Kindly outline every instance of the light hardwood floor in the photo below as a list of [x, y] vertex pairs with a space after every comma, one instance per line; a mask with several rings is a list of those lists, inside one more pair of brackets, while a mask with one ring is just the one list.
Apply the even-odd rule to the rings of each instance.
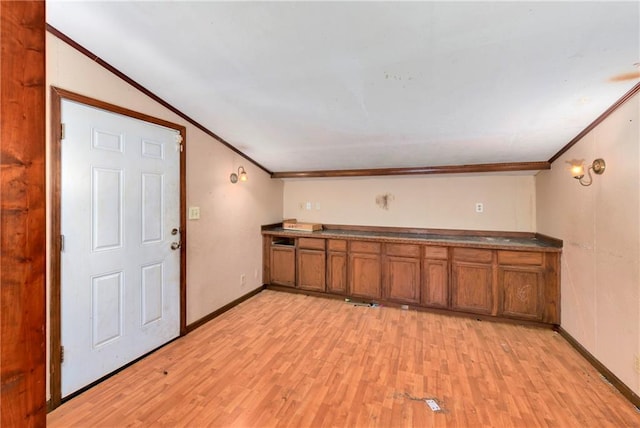
[[[514, 426], [519, 427], [552, 426], [573, 427], [640, 426], [640, 413], [606, 381], [558, 333], [548, 330], [391, 308], [354, 306], [341, 301], [266, 290], [49, 413], [47, 422], [50, 427], [85, 426], [132, 426], [347, 427]], [[433, 413], [423, 399], [435, 398], [443, 410]]]

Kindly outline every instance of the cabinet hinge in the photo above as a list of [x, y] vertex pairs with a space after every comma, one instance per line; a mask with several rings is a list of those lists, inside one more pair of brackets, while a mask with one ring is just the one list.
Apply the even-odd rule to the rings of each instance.
[[60, 349], [60, 361], [61, 363], [64, 362], [65, 353], [64, 352], [64, 346], [61, 346]]
[[65, 124], [63, 123], [60, 124], [61, 128], [60, 130], [61, 134], [60, 133], [61, 137], [60, 139], [63, 140], [65, 139]]
[[63, 252], [64, 250], [64, 235], [60, 235], [60, 251]]

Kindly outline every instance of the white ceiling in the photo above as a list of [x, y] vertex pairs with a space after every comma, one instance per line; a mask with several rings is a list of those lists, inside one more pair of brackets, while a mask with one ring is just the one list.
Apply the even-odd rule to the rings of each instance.
[[[640, 58], [640, 2], [139, 2], [46, 2], [48, 23], [203, 125], [272, 172], [546, 161], [639, 81], [637, 75]], [[615, 79], [626, 73], [632, 77]]]

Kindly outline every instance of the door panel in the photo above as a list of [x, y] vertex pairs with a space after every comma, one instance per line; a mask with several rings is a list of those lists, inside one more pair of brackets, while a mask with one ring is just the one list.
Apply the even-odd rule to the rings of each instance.
[[92, 311], [91, 315], [93, 339], [93, 347], [97, 348], [119, 338], [122, 334], [123, 294], [123, 272], [108, 274], [92, 278]]
[[61, 344], [65, 350], [65, 358], [61, 367], [61, 387], [63, 398], [178, 336], [180, 328], [180, 251], [172, 251], [170, 243], [181, 239], [171, 234], [171, 229], [180, 227], [180, 154], [177, 131], [71, 101], [62, 100], [62, 117], [66, 134], [61, 143], [61, 232], [64, 236], [64, 247], [61, 253]]

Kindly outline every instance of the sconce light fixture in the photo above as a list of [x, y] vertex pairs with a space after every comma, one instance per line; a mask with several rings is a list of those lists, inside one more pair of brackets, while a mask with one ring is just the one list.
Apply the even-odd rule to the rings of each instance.
[[578, 180], [580, 184], [584, 186], [588, 186], [592, 184], [593, 176], [592, 178], [591, 172], [592, 170], [595, 174], [600, 175], [604, 173], [606, 166], [605, 162], [602, 158], [598, 158], [593, 161], [591, 165], [589, 165], [587, 169], [587, 173], [589, 178], [588, 181], [584, 180], [585, 172], [584, 159], [577, 160], [573, 160], [567, 161], [571, 166], [570, 168], [572, 176]]
[[242, 165], [238, 169], [237, 173], [235, 172], [231, 173], [230, 178], [231, 183], [235, 184], [239, 181], [245, 182], [249, 179], [248, 178], [247, 174]]

